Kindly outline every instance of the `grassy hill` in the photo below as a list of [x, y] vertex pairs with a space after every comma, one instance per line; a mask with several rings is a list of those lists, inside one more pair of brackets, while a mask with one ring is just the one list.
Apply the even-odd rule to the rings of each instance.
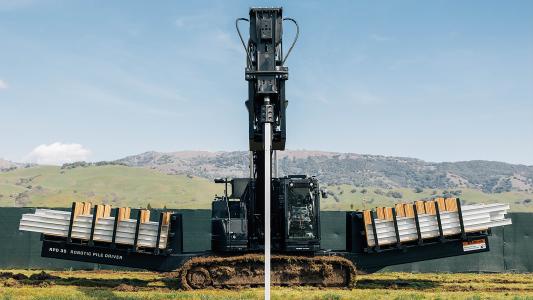
[[72, 201], [90, 201], [94, 203], [103, 203], [115, 206], [147, 207], [149, 205], [153, 208], [166, 206], [170, 208], [207, 208], [214, 195], [223, 193], [222, 186], [212, 183], [206, 179], [182, 175], [166, 175], [154, 170], [121, 166], [96, 166], [68, 169], [52, 166], [39, 166], [0, 173], [0, 206], [32, 206], [69, 207]]
[[[316, 175], [322, 183], [333, 185], [347, 184], [361, 187], [366, 186], [376, 186], [387, 189], [392, 188], [456, 189], [474, 189], [489, 193], [520, 191], [533, 193], [533, 166], [518, 165], [501, 162], [487, 161], [473, 161], [437, 163], [411, 158], [314, 151], [282, 151], [278, 156], [280, 175], [293, 174]], [[149, 152], [120, 159], [116, 162], [131, 166], [155, 169], [168, 174], [187, 174], [205, 178], [226, 177], [242, 177], [248, 175], [248, 152], [242, 151], [227, 152], [184, 151], [171, 153]]]
[[[187, 175], [168, 175], [154, 169], [113, 165], [92, 166], [62, 169], [54, 166], [38, 166], [0, 172], [0, 206], [28, 206], [69, 207], [72, 201], [90, 201], [94, 203], [103, 203], [115, 206], [146, 207], [150, 206], [156, 208], [210, 208], [210, 203], [215, 194], [222, 194], [224, 188], [208, 179]], [[366, 208], [389, 205], [399, 202], [408, 202], [447, 193], [453, 193], [468, 203], [485, 202], [510, 202], [513, 211], [533, 211], [533, 194], [525, 191], [515, 191], [496, 193], [486, 193], [481, 190], [472, 188], [449, 189], [416, 189], [403, 187], [389, 188], [378, 186], [368, 186], [364, 187], [345, 184], [328, 184], [326, 187], [330, 196], [322, 201], [322, 210], [342, 210]]]

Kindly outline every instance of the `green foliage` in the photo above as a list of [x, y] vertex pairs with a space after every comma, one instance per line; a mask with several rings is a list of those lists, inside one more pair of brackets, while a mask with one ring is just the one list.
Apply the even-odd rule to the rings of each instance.
[[401, 192], [395, 191], [388, 191], [386, 195], [387, 197], [391, 197], [397, 199], [401, 199], [403, 196]]
[[375, 189], [374, 192], [376, 195], [385, 195], [385, 192], [381, 189]]
[[79, 162], [70, 163], [66, 163], [61, 166], [61, 169], [72, 169], [80, 167], [101, 166], [113, 165], [122, 166], [126, 166], [126, 164], [122, 162], [114, 161], [103, 161], [92, 163], [93, 162], [77, 161]]

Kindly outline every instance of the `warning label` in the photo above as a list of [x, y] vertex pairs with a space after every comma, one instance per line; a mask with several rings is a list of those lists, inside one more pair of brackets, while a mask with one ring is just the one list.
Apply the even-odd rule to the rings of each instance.
[[486, 249], [486, 244], [484, 239], [478, 239], [480, 240], [475, 240], [463, 242], [463, 251], [466, 252], [478, 250]]

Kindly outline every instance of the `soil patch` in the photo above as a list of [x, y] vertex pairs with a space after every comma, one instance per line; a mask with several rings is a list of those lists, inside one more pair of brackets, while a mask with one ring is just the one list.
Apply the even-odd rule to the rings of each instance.
[[129, 292], [133, 292], [138, 291], [138, 289], [137, 287], [126, 284], [121, 284], [117, 286], [113, 289], [116, 291]]
[[38, 273], [30, 275], [29, 279], [32, 280], [40, 280], [38, 281], [51, 280], [60, 279], [60, 277], [52, 275], [43, 271], [39, 272], [41, 273]]

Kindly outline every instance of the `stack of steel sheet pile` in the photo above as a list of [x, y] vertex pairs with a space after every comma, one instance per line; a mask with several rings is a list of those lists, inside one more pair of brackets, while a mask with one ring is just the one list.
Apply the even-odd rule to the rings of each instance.
[[41, 233], [45, 235], [63, 237], [85, 241], [113, 243], [125, 245], [134, 245], [139, 247], [164, 249], [166, 247], [170, 218], [170, 212], [161, 213], [160, 222], [150, 222], [150, 210], [140, 210], [137, 219], [130, 219], [130, 208], [125, 207], [116, 209], [116, 216], [111, 217], [111, 205], [96, 205], [91, 214], [91, 204], [87, 202], [74, 202], [70, 212], [50, 209], [38, 209], [32, 214], [24, 214], [20, 222], [19, 230]]
[[461, 205], [459, 198], [438, 198], [430, 201], [417, 201], [413, 203], [400, 203], [392, 207], [379, 207], [372, 211], [364, 210], [363, 215], [368, 246], [388, 245], [426, 239], [439, 238], [472, 232], [486, 231], [491, 228], [512, 224], [511, 220], [504, 217], [510, 208], [508, 204], [481, 204]]

